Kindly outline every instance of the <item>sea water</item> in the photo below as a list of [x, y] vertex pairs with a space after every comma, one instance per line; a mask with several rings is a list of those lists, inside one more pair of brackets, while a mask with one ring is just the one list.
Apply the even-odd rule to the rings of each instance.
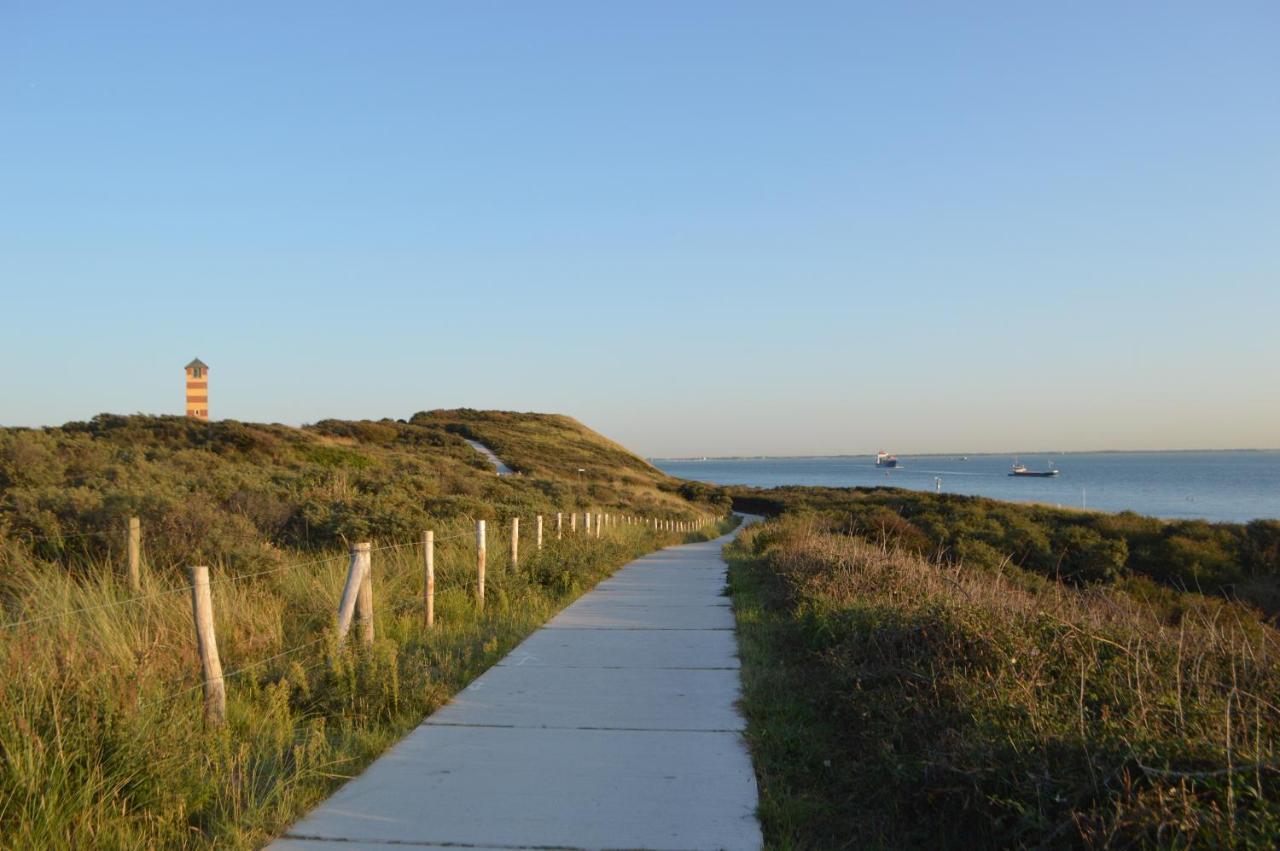
[[1159, 452], [1116, 452], [1019, 455], [1016, 460], [1036, 472], [1054, 466], [1061, 472], [1056, 478], [1014, 478], [1007, 475], [1015, 459], [1009, 455], [938, 455], [900, 456], [897, 469], [876, 468], [874, 456], [698, 459], [654, 459], [652, 463], [673, 476], [712, 483], [759, 486], [806, 485], [835, 487], [884, 486], [985, 496], [1000, 499], [1109, 511], [1130, 511], [1171, 519], [1200, 518], [1216, 521], [1244, 522], [1256, 518], [1280, 518], [1280, 450], [1261, 451]]

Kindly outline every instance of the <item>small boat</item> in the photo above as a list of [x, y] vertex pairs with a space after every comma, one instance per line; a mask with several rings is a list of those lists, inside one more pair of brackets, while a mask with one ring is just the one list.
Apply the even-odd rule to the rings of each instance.
[[1024, 464], [1014, 464], [1008, 475], [1011, 477], [1055, 477], [1059, 475], [1060, 471], [1052, 467], [1045, 471], [1035, 471], [1028, 469]]
[[898, 467], [898, 458], [883, 451], [879, 451], [876, 457], [876, 467], [893, 468]]

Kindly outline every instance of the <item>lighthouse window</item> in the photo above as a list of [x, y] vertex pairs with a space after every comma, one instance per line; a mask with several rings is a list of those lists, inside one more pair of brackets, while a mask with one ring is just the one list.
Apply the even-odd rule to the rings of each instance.
[[197, 367], [193, 369], [193, 378], [198, 379], [202, 377], [201, 369]]

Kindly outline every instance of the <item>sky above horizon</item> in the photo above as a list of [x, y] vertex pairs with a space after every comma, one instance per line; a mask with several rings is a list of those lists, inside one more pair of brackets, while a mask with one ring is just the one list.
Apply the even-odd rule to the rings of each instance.
[[0, 11], [0, 425], [53, 425], [106, 412], [182, 413], [183, 365], [196, 356], [208, 363], [213, 417], [298, 424], [326, 418], [405, 418], [422, 409], [464, 407], [565, 412], [647, 456], [697, 455], [1265, 447], [1280, 447], [1280, 6], [1274, 3], [889, 4], [647, 3], [55, 3], [6, 0]]

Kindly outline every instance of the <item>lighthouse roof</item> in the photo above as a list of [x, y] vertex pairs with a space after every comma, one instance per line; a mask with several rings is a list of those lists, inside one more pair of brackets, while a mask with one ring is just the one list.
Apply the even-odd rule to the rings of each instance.
[[198, 358], [194, 358], [190, 363], [186, 365], [185, 369], [190, 369], [197, 368], [208, 369], [208, 366]]

